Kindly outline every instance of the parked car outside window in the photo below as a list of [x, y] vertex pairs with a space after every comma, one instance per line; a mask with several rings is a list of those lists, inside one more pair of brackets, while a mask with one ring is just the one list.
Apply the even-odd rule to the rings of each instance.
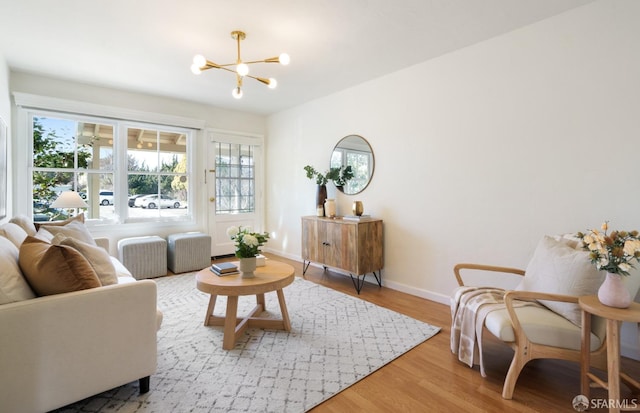
[[160, 207], [161, 208], [180, 208], [180, 203], [178, 200], [162, 194], [159, 200], [157, 195], [151, 195], [142, 198], [141, 204], [142, 208], [146, 208], [153, 209]]
[[113, 192], [111, 191], [100, 191], [99, 194], [99, 201], [100, 205], [106, 206], [109, 205], [113, 205]]
[[128, 206], [131, 207], [137, 207], [141, 206], [139, 205], [136, 206], [135, 203], [136, 199], [146, 196], [148, 195], [146, 194], [135, 194], [137, 195], [133, 195], [128, 198]]
[[158, 195], [151, 194], [147, 194], [136, 198], [134, 201], [134, 207], [138, 208], [142, 208], [142, 202], [143, 202], [145, 198], [150, 197], [156, 196]]

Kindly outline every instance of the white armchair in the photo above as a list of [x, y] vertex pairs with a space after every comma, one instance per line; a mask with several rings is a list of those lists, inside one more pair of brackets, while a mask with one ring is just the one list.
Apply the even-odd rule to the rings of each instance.
[[[602, 276], [589, 261], [587, 257], [588, 253], [579, 249], [575, 241], [559, 237], [544, 237], [538, 246], [526, 271], [519, 269], [488, 265], [470, 264], [459, 264], [454, 267], [454, 274], [461, 289], [466, 285], [461, 275], [463, 271], [479, 274], [483, 272], [495, 272], [524, 276], [516, 290], [506, 291], [503, 306], [488, 313], [483, 321], [484, 329], [513, 348], [514, 355], [504, 383], [502, 397], [506, 399], [512, 399], [517, 380], [524, 366], [531, 360], [541, 358], [559, 359], [579, 362], [581, 345], [581, 314], [577, 304], [579, 296], [595, 294], [602, 281]], [[592, 365], [597, 368], [606, 369], [606, 347], [605, 326], [603, 320], [594, 317], [591, 328], [591, 355]], [[515, 305], [521, 301], [536, 301], [543, 305]]]

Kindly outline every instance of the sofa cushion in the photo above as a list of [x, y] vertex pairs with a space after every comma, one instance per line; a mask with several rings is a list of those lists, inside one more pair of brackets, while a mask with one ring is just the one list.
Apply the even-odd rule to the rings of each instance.
[[24, 229], [27, 235], [34, 236], [37, 231], [34, 224], [30, 218], [24, 215], [18, 215], [12, 218], [11, 218], [9, 222], [14, 223]]
[[[596, 270], [595, 266], [590, 262], [589, 252], [575, 248], [573, 241], [563, 238], [556, 239], [546, 235], [539, 243], [525, 271], [525, 275], [516, 290], [534, 291], [575, 296], [594, 295], [603, 281], [604, 274]], [[543, 300], [539, 300], [541, 304], [579, 326], [581, 322], [581, 312], [578, 304]]]
[[14, 223], [4, 223], [0, 228], [0, 235], [11, 241], [18, 249], [20, 246], [27, 236], [27, 233], [18, 225]]
[[23, 276], [18, 263], [19, 255], [19, 250], [13, 243], [4, 237], [0, 237], [0, 305], [34, 298], [35, 295], [26, 281]]
[[34, 292], [40, 296], [63, 293], [102, 286], [98, 276], [87, 260], [78, 251], [71, 247], [62, 245], [53, 245], [33, 237], [28, 236], [20, 247], [19, 258], [19, 265], [24, 275]]
[[51, 243], [54, 245], [64, 245], [72, 247], [82, 254], [87, 260], [95, 271], [103, 286], [108, 285], [117, 284], [118, 280], [116, 275], [116, 271], [108, 253], [102, 248], [65, 235], [61, 233], [54, 236]]
[[45, 230], [49, 232], [54, 236], [61, 234], [81, 241], [95, 246], [96, 244], [93, 238], [88, 230], [84, 224], [78, 221], [72, 221], [64, 225], [59, 225], [53, 226], [45, 225], [41, 226], [40, 230]]

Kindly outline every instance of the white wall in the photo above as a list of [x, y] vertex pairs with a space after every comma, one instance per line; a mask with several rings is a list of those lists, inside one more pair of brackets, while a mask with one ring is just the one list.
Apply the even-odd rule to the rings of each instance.
[[507, 34], [274, 115], [268, 119], [267, 158], [267, 229], [276, 233], [268, 248], [291, 257], [300, 257], [300, 215], [314, 215], [315, 185], [305, 177], [303, 168], [307, 163], [324, 170], [334, 145], [346, 134], [360, 134], [370, 141], [375, 154], [376, 166], [372, 184], [358, 196], [337, 195], [339, 213], [349, 213], [353, 199], [363, 200], [366, 213], [384, 219], [385, 251], [384, 281], [389, 287], [445, 302], [455, 285], [451, 267], [462, 261], [525, 267], [541, 235], [571, 232], [597, 227], [606, 219], [614, 229], [640, 229], [640, 195], [637, 182], [640, 147], [640, 24], [640, 2], [629, 0], [609, 0], [596, 2]]

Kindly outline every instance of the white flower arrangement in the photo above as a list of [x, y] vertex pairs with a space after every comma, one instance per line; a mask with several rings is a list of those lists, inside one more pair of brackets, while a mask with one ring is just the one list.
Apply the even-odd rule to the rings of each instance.
[[231, 240], [235, 241], [235, 255], [239, 258], [249, 258], [257, 256], [261, 252], [259, 248], [266, 243], [269, 237], [268, 232], [260, 233], [253, 232], [250, 227], [232, 226], [227, 229], [227, 234]]
[[601, 225], [602, 233], [598, 230], [590, 230], [585, 234], [580, 232], [575, 235], [582, 240], [583, 248], [590, 252], [590, 261], [595, 264], [597, 269], [606, 271], [610, 273], [622, 275], [629, 275], [630, 270], [634, 268], [633, 261], [640, 262], [640, 235], [638, 231], [614, 231], [607, 235], [608, 225], [608, 221]]

